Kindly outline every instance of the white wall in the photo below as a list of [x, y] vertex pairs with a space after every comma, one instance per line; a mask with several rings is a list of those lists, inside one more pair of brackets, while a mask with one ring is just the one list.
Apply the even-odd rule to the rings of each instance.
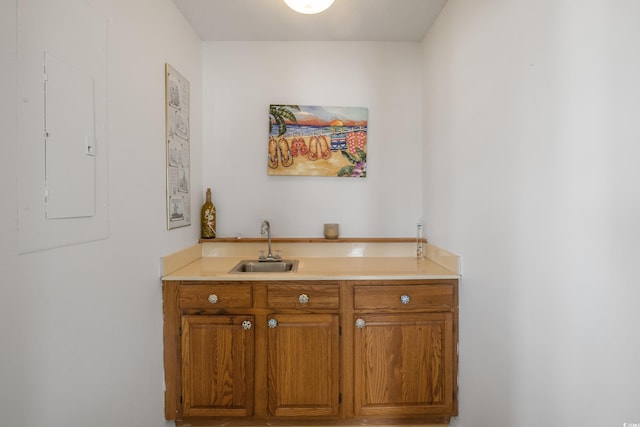
[[[218, 236], [259, 236], [260, 218], [271, 219], [274, 236], [321, 237], [323, 223], [334, 222], [341, 223], [341, 236], [414, 236], [417, 221], [421, 213], [421, 103], [420, 46], [416, 43], [205, 42], [203, 48], [204, 186], [211, 186], [218, 214]], [[369, 124], [367, 158], [367, 177], [363, 179], [327, 177], [295, 177], [267, 176], [268, 104], [287, 104], [362, 107], [369, 108]]]
[[637, 165], [640, 154], [640, 107], [639, 2], [611, 0], [570, 1], [450, 0], [424, 41], [424, 211], [428, 236], [435, 243], [464, 256], [460, 303], [460, 414], [455, 426], [569, 426], [596, 427], [640, 423], [640, 336], [638, 332], [640, 291], [636, 267], [640, 253], [640, 169]]
[[[2, 2], [0, 14], [1, 83], [5, 102], [1, 103], [0, 193], [2, 197], [0, 216], [0, 366], [0, 424], [15, 426], [163, 426], [162, 320], [159, 258], [194, 243], [199, 233], [197, 218], [194, 226], [171, 231], [166, 231], [165, 178], [165, 148], [164, 63], [169, 62], [191, 82], [192, 166], [193, 197], [192, 210], [199, 211], [202, 178], [201, 61], [200, 41], [170, 0], [93, 0], [88, 2], [98, 13], [111, 19], [108, 30], [109, 237], [105, 240], [17, 256], [16, 156], [18, 143], [16, 127], [17, 76], [16, 45], [16, 2]], [[84, 18], [70, 14], [69, 20]]]

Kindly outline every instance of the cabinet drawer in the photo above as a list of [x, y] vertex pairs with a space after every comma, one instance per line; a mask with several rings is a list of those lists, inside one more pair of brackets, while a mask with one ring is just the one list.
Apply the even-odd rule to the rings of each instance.
[[180, 286], [179, 293], [179, 304], [181, 308], [197, 308], [206, 309], [229, 308], [248, 308], [252, 307], [252, 288], [250, 284], [227, 284], [213, 285], [191, 284], [185, 284]]
[[354, 287], [354, 309], [359, 310], [371, 310], [382, 311], [387, 310], [394, 311], [401, 310], [414, 311], [418, 310], [439, 311], [450, 311], [454, 303], [452, 286], [443, 284], [425, 285], [399, 285], [370, 286], [364, 285]]
[[271, 308], [297, 308], [320, 309], [339, 309], [339, 285], [319, 285], [297, 284], [285, 284], [281, 285], [267, 285], [267, 305]]

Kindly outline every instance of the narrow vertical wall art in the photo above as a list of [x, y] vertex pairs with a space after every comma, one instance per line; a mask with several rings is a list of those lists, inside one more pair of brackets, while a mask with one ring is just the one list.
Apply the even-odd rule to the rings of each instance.
[[268, 175], [300, 175], [366, 178], [368, 121], [368, 109], [361, 107], [331, 107], [272, 104], [269, 109]]
[[190, 200], [190, 130], [189, 113], [190, 91], [189, 82], [172, 67], [166, 63], [165, 70], [166, 117], [167, 199], [167, 225], [170, 229], [191, 225]]

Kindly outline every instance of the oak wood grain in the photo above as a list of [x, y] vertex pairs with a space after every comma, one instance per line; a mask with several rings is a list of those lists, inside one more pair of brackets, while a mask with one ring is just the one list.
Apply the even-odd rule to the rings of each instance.
[[[457, 397], [458, 281], [451, 279], [411, 280], [302, 281], [298, 282], [266, 281], [165, 281], [163, 285], [165, 391], [165, 417], [180, 426], [221, 426], [300, 425], [320, 426], [369, 424], [418, 425], [447, 422], [458, 412]], [[249, 334], [239, 326], [245, 320], [253, 322]], [[278, 320], [278, 328], [268, 328], [269, 318]], [[355, 321], [359, 318], [365, 321], [365, 328], [356, 328]], [[218, 297], [215, 305], [207, 301], [211, 292]], [[310, 297], [307, 303], [300, 303], [301, 292]], [[402, 304], [401, 295], [410, 295], [409, 304]]]

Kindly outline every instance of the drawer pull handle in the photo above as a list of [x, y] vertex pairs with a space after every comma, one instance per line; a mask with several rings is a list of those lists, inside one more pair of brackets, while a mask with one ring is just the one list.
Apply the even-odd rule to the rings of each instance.
[[309, 297], [308, 295], [303, 293], [299, 297], [299, 302], [302, 304], [307, 304], [309, 301]]
[[355, 326], [360, 329], [364, 328], [366, 324], [365, 320], [361, 318], [357, 318], [355, 322]]
[[216, 294], [212, 294], [208, 296], [208, 302], [212, 304], [216, 304], [218, 301], [218, 296]]
[[406, 305], [407, 303], [408, 305], [411, 300], [410, 296], [405, 294], [406, 295], [402, 295], [400, 298], [401, 303]]
[[268, 327], [273, 329], [277, 327], [278, 323], [276, 319], [271, 318], [271, 319], [268, 320]]
[[251, 321], [247, 320], [246, 320], [242, 322], [242, 328], [245, 330], [250, 330], [252, 326], [252, 325]]

